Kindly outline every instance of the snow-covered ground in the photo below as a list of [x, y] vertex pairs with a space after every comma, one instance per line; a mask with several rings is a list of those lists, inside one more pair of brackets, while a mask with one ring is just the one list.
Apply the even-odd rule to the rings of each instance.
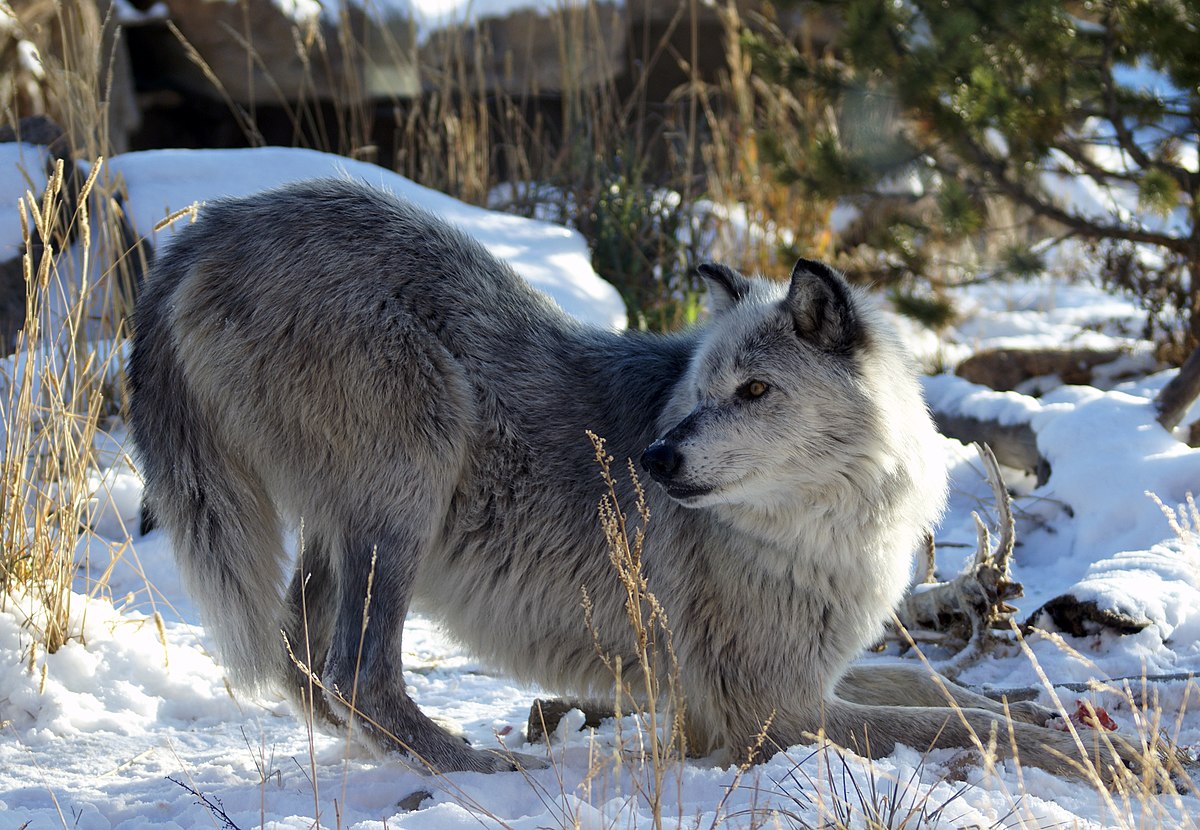
[[[649, 808], [638, 793], [636, 765], [616, 762], [618, 730], [610, 722], [594, 732], [559, 731], [551, 751], [552, 768], [523, 774], [425, 776], [375, 759], [333, 734], [311, 733], [285, 702], [233, 694], [176, 574], [168, 541], [157, 531], [128, 539], [123, 528], [135, 528], [141, 485], [121, 453], [125, 434], [117, 424], [100, 446], [106, 463], [72, 610], [77, 638], [52, 655], [31, 651], [18, 601], [0, 619], [0, 826], [104, 828], [274, 827], [417, 828], [435, 830], [484, 826], [617, 828], [650, 826]], [[1030, 423], [1054, 472], [1041, 488], [1013, 473], [1018, 521], [1015, 577], [1025, 585], [1020, 618], [1065, 591], [1152, 622], [1137, 635], [1098, 632], [1081, 638], [1036, 633], [1027, 639], [1036, 663], [1018, 649], [994, 655], [966, 670], [962, 682], [1002, 688], [1040, 686], [1039, 670], [1058, 683], [1125, 677], [1183, 675], [1200, 669], [1200, 541], [1173, 529], [1149, 492], [1173, 507], [1200, 487], [1200, 455], [1156, 425], [1151, 400], [1170, 372], [1106, 383], [1109, 388], [1060, 387], [1039, 398], [980, 389], [946, 374], [927, 381], [929, 398], [967, 413]], [[1195, 796], [1152, 795], [1134, 802], [1038, 771], [1005, 764], [989, 775], [949, 751], [898, 750], [869, 769], [801, 746], [738, 778], [734, 770], [695, 759], [665, 778], [668, 827], [793, 827], [795, 817], [813, 824], [833, 793], [847, 794], [857, 807], [856, 787], [888, 789], [898, 780], [907, 807], [940, 814], [940, 826], [1025, 827], [1193, 826], [1200, 804]], [[195, 200], [244, 193], [297, 178], [352, 174], [416, 200], [466, 228], [572, 313], [597, 325], [620, 326], [624, 315], [615, 293], [592, 273], [582, 239], [560, 228], [474, 209], [371, 166], [302, 150], [129, 153], [110, 162], [128, 183], [130, 211], [139, 232]], [[963, 321], [940, 340], [909, 326], [912, 348], [931, 362], [953, 362], [984, 346], [1113, 341], [1145, 351], [1130, 335], [1139, 312], [1126, 300], [1060, 276], [1032, 282], [975, 286], [962, 295]], [[546, 749], [520, 745], [529, 704], [539, 693], [493, 673], [418, 617], [405, 626], [405, 664], [410, 691], [427, 713], [459, 723], [472, 743], [544, 754]], [[951, 507], [937, 534], [940, 571], [951, 576], [975, 547], [971, 511], [989, 509], [990, 495], [972, 450], [948, 439], [942, 446], [953, 475]], [[1200, 745], [1196, 690], [1189, 680], [1151, 681], [1166, 729], [1184, 745]], [[17, 156], [37, 157], [33, 148], [0, 145], [0, 209], [8, 210], [18, 196]], [[1138, 734], [1137, 719], [1117, 694], [1094, 694], [1129, 737]], [[0, 213], [0, 244], [8, 257], [17, 241], [10, 215]]]

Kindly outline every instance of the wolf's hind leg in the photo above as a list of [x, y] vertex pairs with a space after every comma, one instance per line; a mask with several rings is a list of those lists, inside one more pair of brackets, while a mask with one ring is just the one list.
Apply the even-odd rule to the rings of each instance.
[[331, 643], [337, 608], [337, 583], [330, 559], [328, 546], [318, 534], [306, 532], [286, 598], [282, 630], [289, 652], [284, 681], [286, 691], [301, 714], [335, 725], [341, 725], [341, 719], [335, 715], [318, 685]]
[[841, 699], [864, 705], [940, 707], [955, 706], [961, 708], [978, 709], [1002, 715], [1007, 714], [1015, 720], [1045, 726], [1057, 713], [1032, 701], [1016, 701], [1008, 703], [1007, 713], [1004, 703], [985, 696], [934, 673], [925, 666], [884, 665], [867, 664], [852, 666], [837, 684], [836, 693]]
[[[344, 548], [338, 560], [336, 622], [321, 678], [334, 711], [342, 715], [359, 737], [382, 754], [402, 752], [421, 764], [442, 772], [460, 770], [486, 772], [514, 770], [514, 759], [499, 753], [472, 749], [463, 740], [448, 733], [424, 714], [407, 694], [402, 669], [402, 634], [413, 582], [426, 538], [420, 534], [408, 533], [386, 526], [369, 531], [369, 525], [356, 524], [360, 530], [355, 539], [343, 541]], [[517, 758], [517, 762], [526, 767], [540, 764], [535, 759]]]
[[[896, 745], [909, 746], [921, 751], [931, 748], [970, 748], [990, 745], [1000, 758], [1018, 758], [1022, 764], [1036, 766], [1054, 773], [1081, 776], [1089, 763], [1104, 777], [1112, 778], [1114, 769], [1124, 767], [1138, 768], [1142, 761], [1140, 750], [1116, 735], [1098, 730], [1083, 730], [1078, 733], [1080, 744], [1071, 734], [1030, 724], [1011, 721], [996, 713], [979, 709], [885, 705], [863, 705], [841, 700], [826, 701], [820, 725], [832, 742], [874, 757], [881, 757], [891, 753]], [[784, 734], [775, 739], [793, 740], [793, 734]]]

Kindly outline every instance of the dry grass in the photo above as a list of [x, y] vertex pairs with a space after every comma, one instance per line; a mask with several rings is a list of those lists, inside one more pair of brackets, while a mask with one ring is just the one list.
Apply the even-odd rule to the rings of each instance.
[[1200, 545], [1200, 508], [1191, 492], [1187, 492], [1185, 503], [1174, 507], [1165, 504], [1156, 494], [1147, 492], [1147, 496], [1154, 501], [1163, 513], [1169, 526], [1179, 540], [1189, 545]]
[[[624, 605], [632, 639], [628, 656], [607, 653], [599, 646], [600, 639], [593, 628], [591, 599], [584, 590], [583, 603], [585, 619], [597, 645], [597, 656], [614, 675], [614, 711], [617, 727], [616, 740], [629, 765], [632, 785], [651, 813], [656, 830], [663, 827], [667, 776], [679, 772], [688, 752], [685, 725], [686, 707], [670, 624], [664, 607], [649, 589], [642, 565], [642, 552], [650, 515], [638, 476], [631, 460], [627, 468], [635, 495], [635, 509], [641, 523], [632, 528], [618, 497], [618, 487], [611, 468], [614, 459], [606, 452], [604, 439], [588, 432], [606, 491], [599, 505], [599, 517], [614, 573], [625, 593]], [[632, 744], [621, 728], [622, 713], [632, 713], [637, 728]], [[630, 662], [637, 667], [636, 677], [626, 677], [622, 666]], [[677, 779], [675, 793], [683, 786]]]
[[[87, 570], [88, 525], [101, 475], [95, 447], [109, 417], [119, 412], [121, 392], [119, 339], [126, 333], [126, 319], [131, 310], [135, 266], [144, 265], [141, 251], [122, 223], [121, 184], [106, 177], [102, 158], [108, 151], [108, 91], [110, 83], [111, 27], [87, 2], [0, 4], [0, 15], [9, 25], [0, 32], [0, 108], [4, 120], [22, 136], [19, 116], [48, 112], [64, 129], [70, 145], [91, 166], [50, 158], [50, 170], [24, 170], [29, 189], [21, 201], [25, 310], [14, 353], [0, 366], [0, 426], [3, 430], [0, 495], [3, 547], [0, 551], [0, 604], [22, 613], [35, 636], [28, 656], [31, 666], [39, 648], [52, 652], [83, 631], [83, 619], [72, 619], [71, 591], [80, 568]], [[101, 591], [111, 563], [106, 563], [85, 591]]]
[[[118, 351], [111, 345], [123, 329], [125, 295], [114, 287], [116, 281], [106, 235], [94, 231], [105, 226], [105, 218], [95, 216], [89, 205], [112, 206], [99, 184], [99, 162], [82, 186], [74, 215], [64, 216], [64, 168], [60, 162], [40, 198], [29, 192], [20, 206], [26, 253], [23, 259], [27, 310], [14, 355], [3, 364], [2, 428], [3, 549], [0, 553], [0, 604], [20, 597], [33, 600], [32, 607], [22, 601], [14, 606], [25, 610], [37, 644], [52, 653], [82, 628], [71, 620], [71, 590], [77, 567], [76, 552], [88, 532], [87, 521], [99, 471], [94, 445], [105, 419], [116, 411]], [[67, 238], [79, 240], [76, 251], [61, 253]]]

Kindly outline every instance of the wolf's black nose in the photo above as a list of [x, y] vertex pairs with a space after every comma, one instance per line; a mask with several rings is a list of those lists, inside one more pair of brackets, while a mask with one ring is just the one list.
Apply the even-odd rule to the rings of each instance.
[[654, 478], [660, 481], [671, 478], [680, 466], [681, 458], [672, 444], [659, 440], [651, 444], [643, 453], [641, 457], [641, 466]]

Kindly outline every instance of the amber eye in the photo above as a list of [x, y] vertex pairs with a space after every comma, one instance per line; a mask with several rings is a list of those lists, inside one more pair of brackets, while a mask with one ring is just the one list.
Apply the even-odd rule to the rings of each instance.
[[768, 391], [769, 387], [765, 382], [758, 380], [752, 380], [744, 384], [739, 391], [743, 398], [752, 399], [760, 398]]

